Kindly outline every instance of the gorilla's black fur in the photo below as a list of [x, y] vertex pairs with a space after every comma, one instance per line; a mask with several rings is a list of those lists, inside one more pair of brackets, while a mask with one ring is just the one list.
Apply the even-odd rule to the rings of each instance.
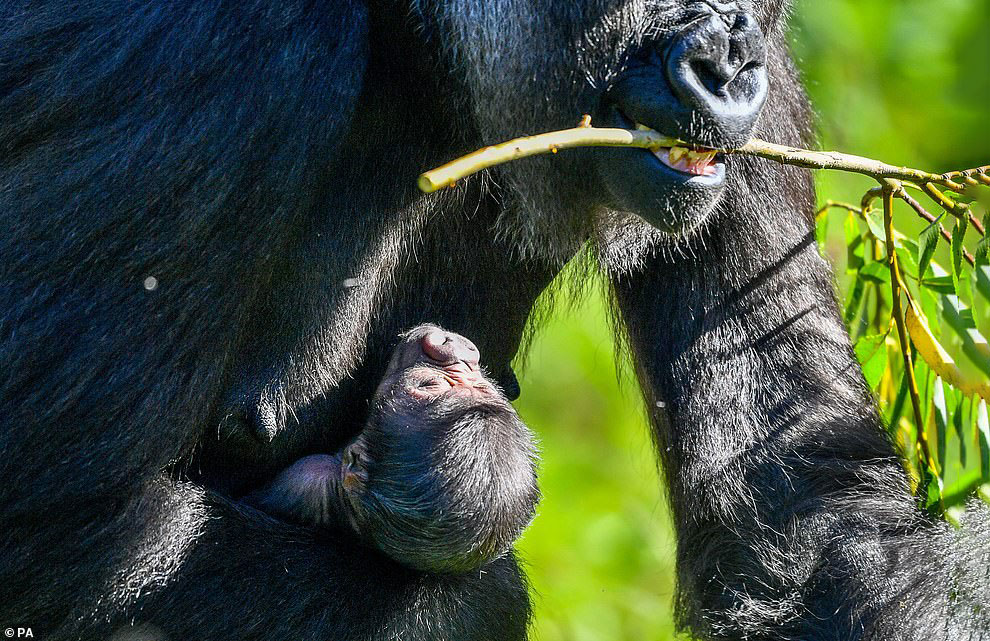
[[[731, 28], [758, 23], [767, 38], [770, 94], [755, 133], [780, 143], [808, 141], [807, 108], [785, 49], [785, 0], [546, 0], [283, 0], [8, 0], [0, 5], [0, 314], [0, 479], [0, 622], [57, 638], [103, 638], [131, 624], [150, 624], [171, 638], [523, 639], [529, 612], [525, 580], [511, 555], [469, 575], [441, 576], [413, 572], [347, 541], [272, 519], [237, 500], [303, 454], [337, 449], [358, 431], [397, 332], [422, 321], [434, 321], [473, 339], [506, 389], [532, 303], [568, 259], [587, 241], [610, 276], [652, 413], [679, 534], [680, 617], [702, 639], [955, 639], [980, 636], [987, 623], [987, 522], [957, 533], [920, 515], [857, 368], [834, 304], [830, 274], [810, 239], [812, 192], [807, 174], [730, 158], [725, 188], [698, 191], [636, 150], [571, 152], [515, 163], [430, 198], [415, 193], [416, 173], [493, 140], [572, 125], [583, 111], [608, 121], [630, 97], [602, 100], [634, 71], [664, 96], [631, 115], [664, 132], [716, 146], [742, 134], [746, 120], [729, 121], [677, 91], [656, 62], [688, 40], [677, 36], [714, 16]], [[733, 60], [731, 33], [711, 22], [701, 30]], [[696, 105], [699, 119], [664, 121], [675, 101]]]

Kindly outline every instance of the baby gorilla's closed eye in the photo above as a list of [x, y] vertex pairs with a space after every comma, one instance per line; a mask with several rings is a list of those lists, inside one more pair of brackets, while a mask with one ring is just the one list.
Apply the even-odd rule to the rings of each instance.
[[407, 392], [413, 398], [429, 401], [450, 390], [453, 386], [452, 380], [432, 368], [419, 367], [408, 371], [402, 384]]
[[478, 349], [467, 338], [432, 325], [421, 325], [403, 334], [373, 399], [370, 415], [361, 433], [339, 453], [305, 456], [278, 475], [267, 487], [247, 498], [264, 509], [292, 521], [351, 532], [400, 563], [421, 570], [446, 573], [470, 571], [504, 554], [531, 520], [539, 496], [535, 476], [536, 450], [531, 434], [497, 386], [481, 372]]

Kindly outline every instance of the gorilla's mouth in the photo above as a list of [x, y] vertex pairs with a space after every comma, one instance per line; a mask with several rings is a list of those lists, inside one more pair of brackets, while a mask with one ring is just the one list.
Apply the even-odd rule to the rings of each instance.
[[[713, 150], [697, 150], [679, 146], [672, 147], [662, 147], [652, 153], [667, 167], [686, 174], [696, 176], [717, 176], [719, 167], [724, 164], [716, 161], [717, 152]], [[637, 126], [647, 129], [643, 126]]]
[[[597, 165], [599, 174], [606, 188], [606, 204], [615, 209], [635, 213], [661, 231], [673, 234], [685, 233], [698, 226], [706, 217], [717, 201], [726, 182], [727, 168], [723, 155], [706, 145], [692, 141], [685, 146], [663, 147], [656, 150], [625, 148], [603, 150], [598, 156]], [[687, 138], [682, 131], [671, 132], [661, 125], [651, 126], [652, 119], [639, 115], [635, 105], [630, 106], [614, 102], [603, 109], [597, 121], [605, 126], [653, 131], [683, 140]]]
[[[724, 156], [716, 150], [701, 145], [661, 147], [654, 151], [642, 150], [654, 156], [662, 165], [683, 177], [684, 181], [715, 187], [720, 186], [724, 181], [726, 174]], [[623, 128], [632, 128], [643, 131], [650, 131], [663, 135], [670, 136], [668, 132], [663, 132], [634, 120], [624, 113], [620, 108], [616, 107], [615, 112]]]

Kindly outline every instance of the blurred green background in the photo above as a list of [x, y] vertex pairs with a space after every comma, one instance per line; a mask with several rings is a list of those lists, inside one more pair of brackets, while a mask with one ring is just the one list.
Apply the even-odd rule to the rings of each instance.
[[[534, 590], [535, 620], [532, 637], [538, 641], [665, 640], [675, 638], [672, 614], [674, 539], [640, 399], [627, 363], [616, 361], [600, 290], [591, 287], [574, 308], [559, 303], [536, 341], [520, 374], [523, 393], [516, 407], [542, 440], [541, 486], [544, 496], [537, 518], [519, 544]], [[990, 0], [796, 0], [791, 32], [792, 47], [818, 115], [822, 146], [939, 172], [990, 163]], [[855, 201], [872, 185], [868, 179], [831, 173], [819, 176], [819, 197]], [[837, 257], [845, 250], [840, 228], [835, 226], [828, 243], [828, 253]]]

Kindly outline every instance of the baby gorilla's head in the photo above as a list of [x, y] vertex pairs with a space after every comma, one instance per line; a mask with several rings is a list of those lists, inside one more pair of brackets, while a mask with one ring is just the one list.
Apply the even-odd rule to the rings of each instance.
[[466, 338], [432, 325], [421, 325], [403, 335], [373, 399], [369, 419], [361, 433], [338, 455], [317, 455], [304, 458], [283, 472], [259, 497], [268, 507], [301, 521], [347, 527], [397, 561], [414, 568], [434, 572], [466, 572], [502, 555], [531, 521], [539, 495], [535, 472], [536, 452], [532, 436], [497, 386], [480, 370], [478, 349]]
[[538, 496], [535, 478], [535, 451], [532, 436], [498, 388], [480, 372], [478, 348], [462, 336], [426, 324], [405, 334], [377, 391], [366, 429], [344, 453], [344, 487], [349, 486], [359, 531], [389, 555], [415, 567], [437, 571], [467, 571], [503, 554], [531, 520]]

